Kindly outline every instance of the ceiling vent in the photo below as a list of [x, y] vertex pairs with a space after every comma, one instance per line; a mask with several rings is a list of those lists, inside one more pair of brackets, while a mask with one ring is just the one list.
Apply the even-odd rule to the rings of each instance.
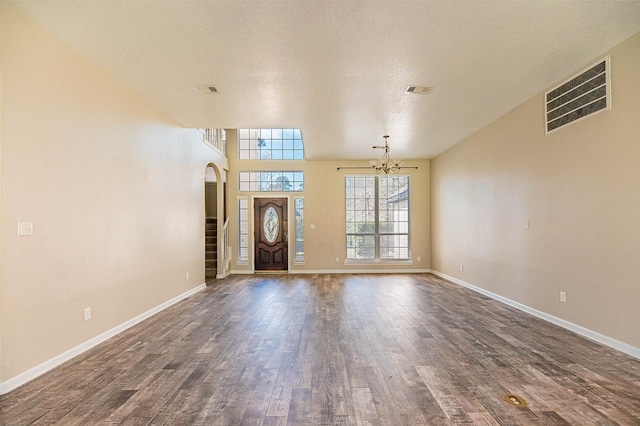
[[546, 133], [549, 133], [561, 127], [584, 118], [597, 112], [611, 109], [610, 57], [608, 56], [545, 93], [545, 103]]
[[195, 93], [202, 94], [216, 94], [220, 93], [217, 88], [213, 85], [203, 84], [199, 84], [197, 85], [193, 85], [192, 88]]
[[433, 89], [433, 87], [418, 86], [412, 85], [411, 86], [407, 86], [404, 93], [407, 94], [421, 94], [425, 95], [430, 93]]

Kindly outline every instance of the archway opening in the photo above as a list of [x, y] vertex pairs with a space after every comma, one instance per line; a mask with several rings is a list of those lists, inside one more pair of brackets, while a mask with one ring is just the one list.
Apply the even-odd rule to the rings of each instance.
[[211, 163], [205, 168], [204, 191], [205, 219], [205, 281], [208, 283], [228, 273], [228, 264], [226, 250], [226, 226], [227, 222], [226, 193], [226, 176], [225, 172], [218, 169], [215, 164]]

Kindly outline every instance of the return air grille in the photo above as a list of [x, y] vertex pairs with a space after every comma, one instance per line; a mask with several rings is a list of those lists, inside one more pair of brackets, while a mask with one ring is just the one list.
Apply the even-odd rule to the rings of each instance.
[[545, 95], [546, 132], [548, 133], [570, 123], [586, 117], [594, 113], [611, 108], [610, 69], [610, 60], [608, 56], [594, 65], [549, 91]]

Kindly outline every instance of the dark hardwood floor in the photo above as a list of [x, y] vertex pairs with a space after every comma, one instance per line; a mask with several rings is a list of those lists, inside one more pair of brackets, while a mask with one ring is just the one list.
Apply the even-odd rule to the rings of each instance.
[[[640, 361], [587, 340], [572, 333], [429, 274], [401, 275], [298, 275], [234, 276], [224, 279], [26, 385], [0, 397], [1, 424], [122, 425], [446, 425], [455, 424], [506, 425], [640, 425]], [[527, 400], [527, 407], [510, 406], [502, 397], [513, 393]]]

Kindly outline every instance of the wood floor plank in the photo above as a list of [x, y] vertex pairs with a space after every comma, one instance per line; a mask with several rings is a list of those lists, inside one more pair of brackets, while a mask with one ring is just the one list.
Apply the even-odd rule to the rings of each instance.
[[291, 401], [287, 418], [288, 424], [303, 425], [313, 425], [311, 413], [311, 402], [312, 394], [311, 389], [293, 389], [291, 396]]
[[[342, 425], [452, 425], [457, 424], [496, 425], [640, 425], [640, 360], [624, 355], [430, 274], [324, 274], [302, 275], [277, 274], [265, 276], [233, 276], [213, 282], [206, 290], [174, 305], [14, 391], [0, 397], [0, 424], [5, 425]], [[515, 393], [529, 402], [526, 408], [513, 407], [503, 400], [505, 393]]]
[[374, 401], [369, 388], [363, 387], [361, 388], [352, 388], [352, 394], [354, 405], [354, 411], [356, 420], [358, 425], [362, 425], [377, 426], [381, 424], [377, 414]]

